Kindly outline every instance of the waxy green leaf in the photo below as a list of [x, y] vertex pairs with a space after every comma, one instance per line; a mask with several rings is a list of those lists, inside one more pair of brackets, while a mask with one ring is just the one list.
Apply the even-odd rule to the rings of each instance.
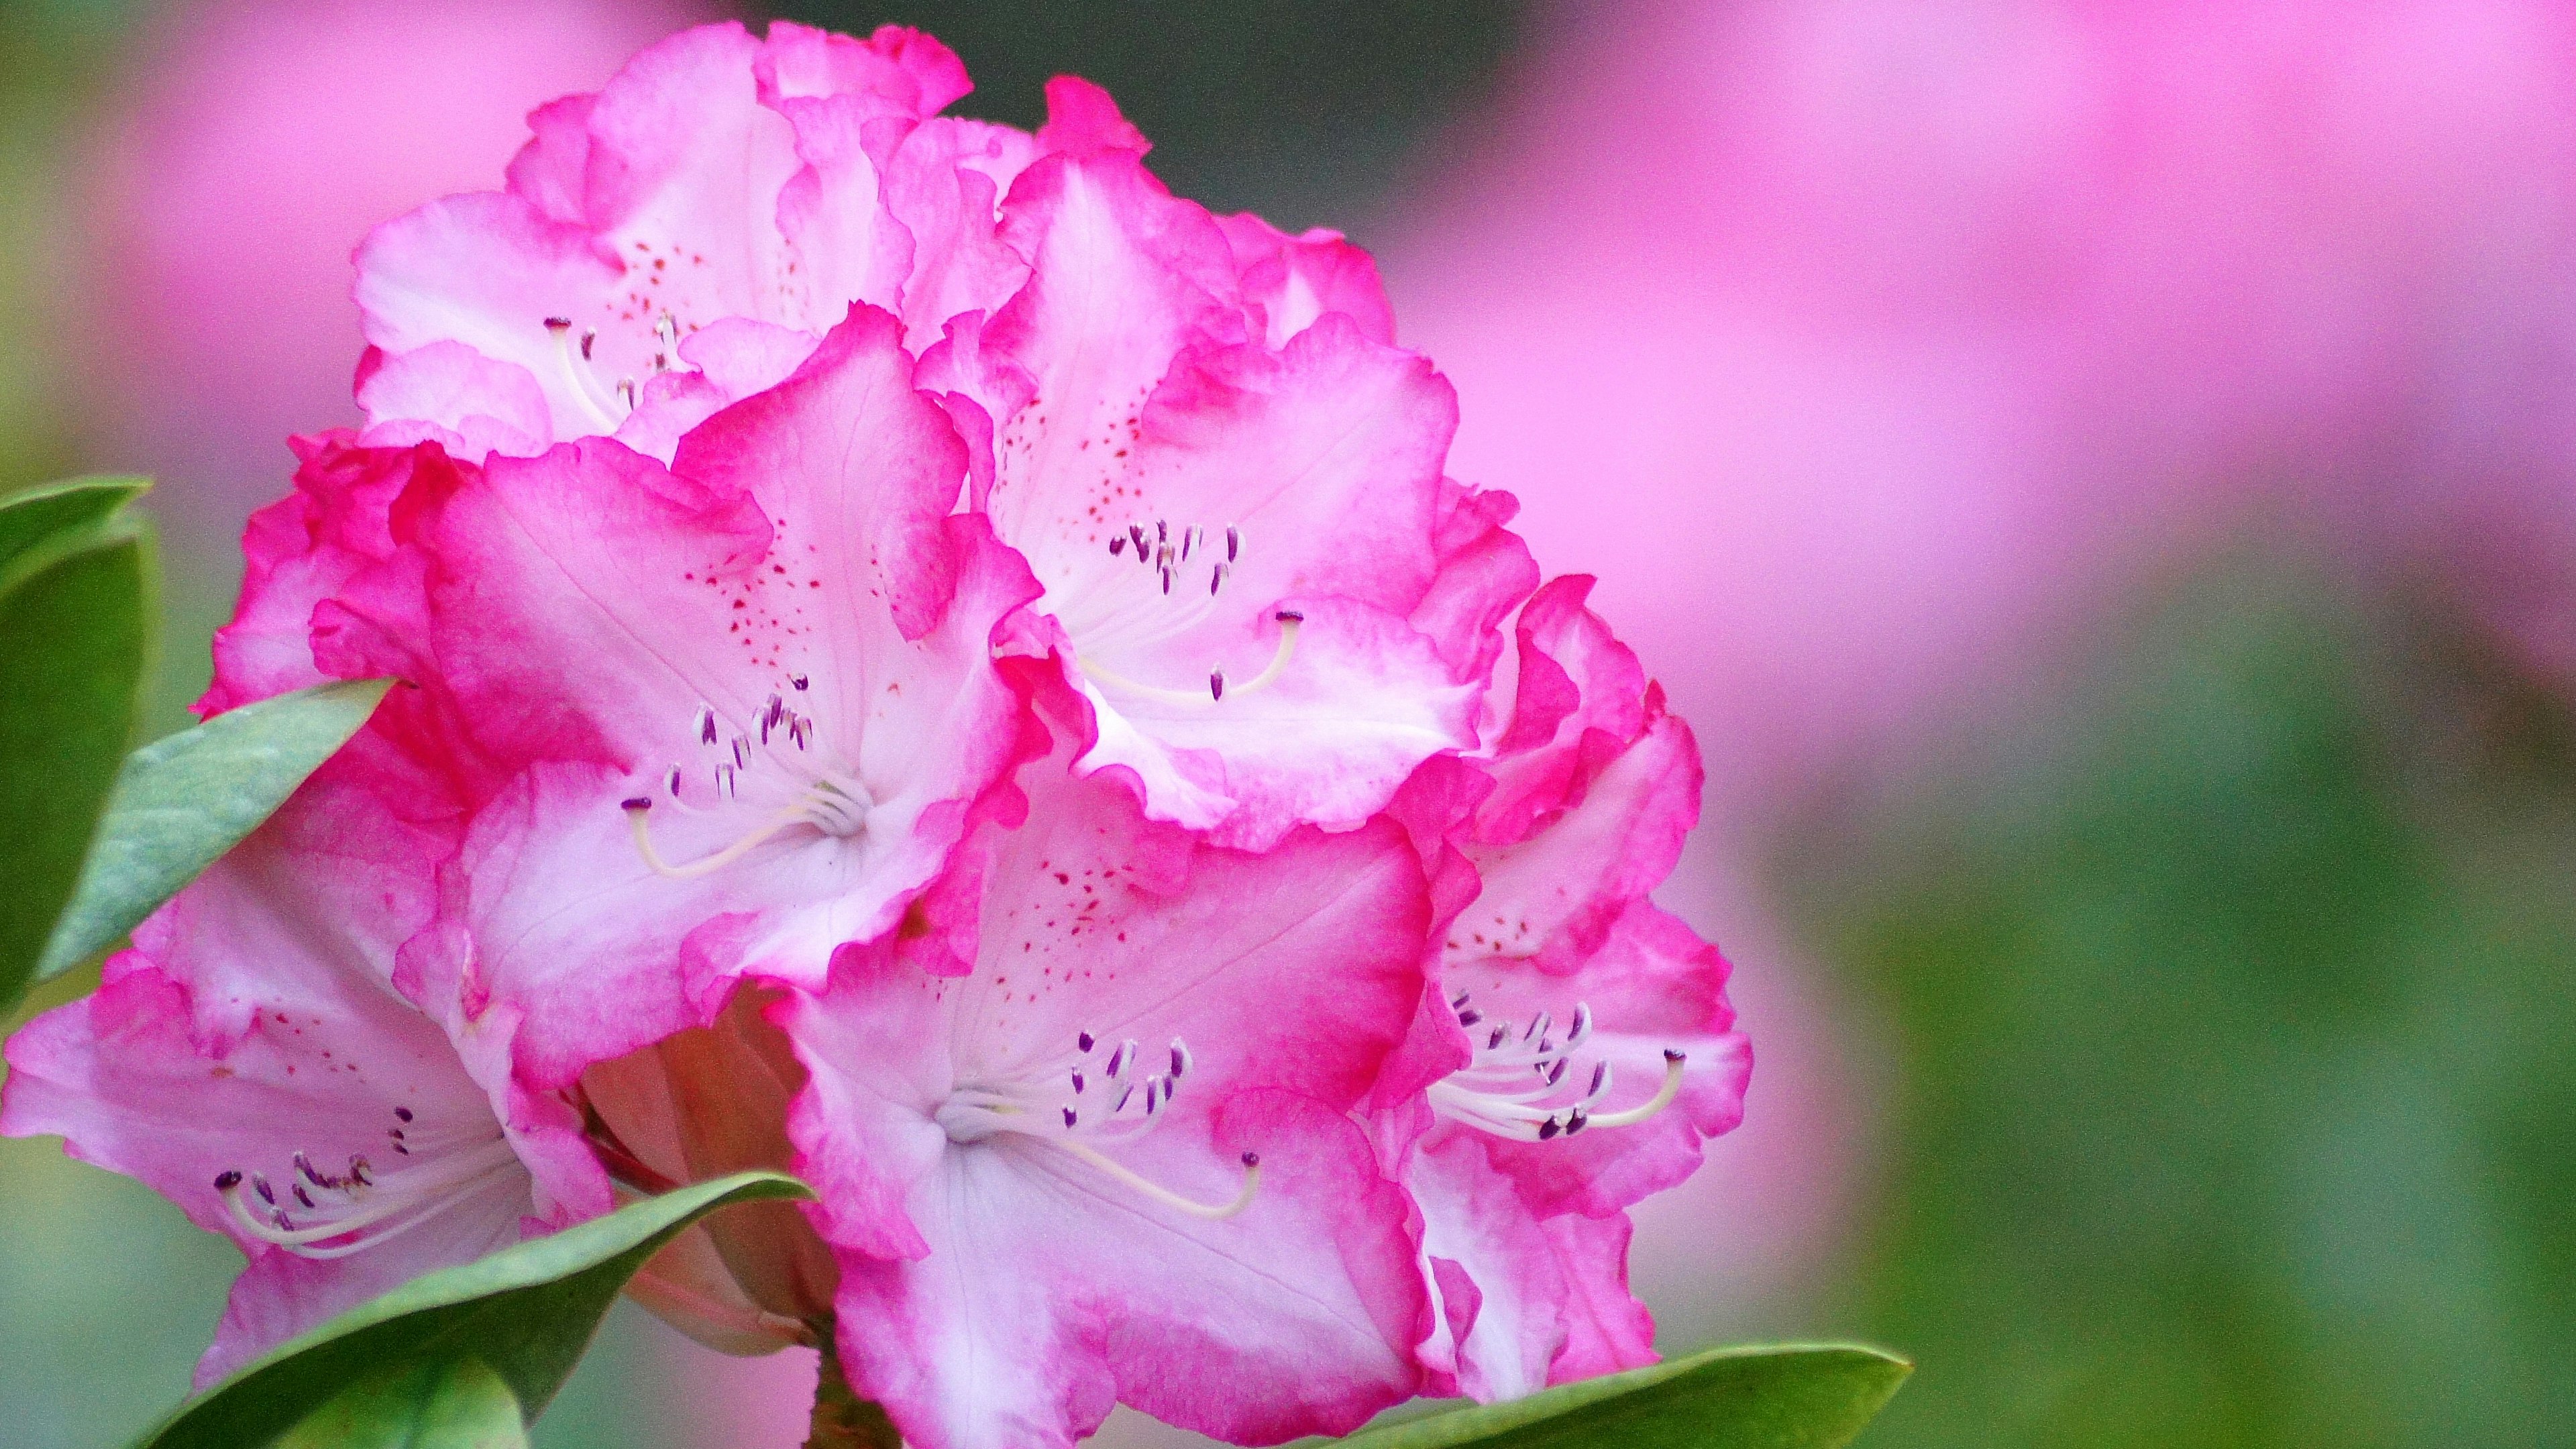
[[17, 492], [0, 501], [0, 577], [5, 577], [21, 557], [42, 551], [52, 542], [94, 532], [117, 517], [121, 509], [150, 489], [149, 480], [131, 477], [76, 479]]
[[119, 511], [142, 489], [130, 480], [58, 485], [0, 503], [0, 805], [9, 815], [0, 835], [0, 878], [9, 882], [0, 910], [0, 1016], [8, 1013], [35, 979], [56, 918], [71, 897], [103, 803], [131, 738], [155, 627], [153, 550], [147, 525]]
[[[546, 1237], [512, 1246], [482, 1260], [424, 1276], [270, 1353], [184, 1407], [140, 1442], [141, 1449], [251, 1449], [278, 1444], [357, 1385], [377, 1383], [380, 1374], [440, 1370], [476, 1360], [489, 1369], [531, 1418], [543, 1410], [586, 1350], [605, 1313], [632, 1275], [671, 1238], [707, 1214], [737, 1203], [811, 1197], [810, 1189], [788, 1176], [754, 1171], [680, 1189]], [[446, 1440], [388, 1439], [335, 1441], [355, 1445], [447, 1444]], [[398, 1392], [381, 1385], [360, 1391], [371, 1396]], [[390, 1411], [379, 1422], [401, 1425], [401, 1416]]]
[[1719, 1349], [1639, 1370], [1557, 1387], [1513, 1402], [1468, 1408], [1361, 1432], [1341, 1442], [1353, 1449], [1838, 1449], [1859, 1434], [1911, 1373], [1912, 1364], [1875, 1349], [1852, 1345], [1778, 1345]]
[[245, 705], [134, 752], [118, 773], [68, 905], [58, 919], [34, 971], [39, 980], [58, 974], [115, 942], [272, 815], [303, 781], [364, 725], [391, 684], [389, 679], [328, 684]]
[[277, 1440], [279, 1449], [527, 1449], [528, 1440], [523, 1412], [508, 1383], [478, 1358], [450, 1362], [394, 1367], [352, 1384]]

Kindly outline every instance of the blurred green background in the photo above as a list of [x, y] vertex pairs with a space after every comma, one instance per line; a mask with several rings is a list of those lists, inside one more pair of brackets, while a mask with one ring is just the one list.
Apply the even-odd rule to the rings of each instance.
[[[1644, 1218], [1636, 1278], [1678, 1351], [1719, 1336], [1867, 1337], [1916, 1356], [1922, 1368], [1869, 1445], [2516, 1446], [2576, 1442], [2576, 725], [2566, 701], [2432, 579], [2371, 565], [2317, 530], [2223, 527], [2158, 569], [2110, 573], [2001, 710], [1928, 717], [1906, 746], [1798, 777], [1663, 897], [1729, 945], [1760, 1060], [1751, 1107], [1805, 1105]], [[1472, 158], [1497, 96], [1558, 21], [1492, 2], [1059, 5], [955, 0], [906, 6], [803, 4], [783, 13], [848, 30], [899, 17], [941, 34], [979, 77], [971, 112], [1032, 124], [1045, 76], [1073, 70], [1108, 85], [1157, 143], [1156, 164], [1177, 191], [1295, 225], [1330, 222], [1373, 244], [1402, 233], [1407, 203]], [[93, 468], [159, 467], [174, 601], [155, 727], [178, 724], [231, 587], [239, 515], [282, 489], [291, 464], [277, 438], [183, 448], [229, 425], [183, 367], [134, 390], [98, 275], [97, 143], [200, 17], [99, 0], [9, 0], [0, 12], [0, 488]], [[117, 1444], [181, 1394], [237, 1258], [140, 1187], [65, 1161], [51, 1141], [0, 1141], [0, 1446]], [[548, 1447], [793, 1443], [801, 1403], [745, 1409], [761, 1427], [717, 1431], [728, 1395], [793, 1395], [794, 1366], [746, 1377], [625, 1307], [536, 1437]], [[1724, 685], [1726, 657], [1647, 662]], [[1183, 1442], [1123, 1413], [1109, 1440]]]

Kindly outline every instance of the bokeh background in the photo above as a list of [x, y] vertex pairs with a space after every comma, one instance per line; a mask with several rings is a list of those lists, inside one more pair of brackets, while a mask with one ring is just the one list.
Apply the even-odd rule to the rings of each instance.
[[[952, 42], [981, 84], [963, 110], [1029, 124], [1046, 75], [1071, 70], [1108, 84], [1152, 137], [1166, 179], [1214, 206], [1345, 228], [1384, 258], [1403, 340], [1430, 352], [1464, 393], [1456, 474], [1517, 492], [1547, 567], [1601, 575], [1596, 597], [1698, 727], [1711, 767], [1707, 822], [1663, 900], [1727, 946], [1759, 1059], [1748, 1120], [1693, 1183], [1642, 1210], [1634, 1274], [1672, 1352], [1732, 1338], [1860, 1336], [1902, 1348], [1922, 1366], [1868, 1445], [2525, 1446], [2576, 1441], [2576, 0], [1644, 0], [1591, 4], [804, 2], [765, 12], [852, 29], [903, 19]], [[84, 470], [152, 471], [172, 578], [153, 729], [177, 726], [230, 591], [241, 518], [285, 486], [285, 434], [351, 420], [347, 252], [368, 225], [440, 192], [495, 185], [530, 105], [602, 81], [635, 45], [712, 10], [706, 0], [4, 0], [0, 28], [0, 489]], [[0, 1446], [118, 1444], [180, 1395], [236, 1259], [153, 1196], [32, 1142], [0, 1142]], [[794, 1444], [811, 1360], [721, 1361], [625, 1308], [536, 1437], [548, 1449]], [[1124, 1412], [1103, 1442], [1189, 1442]]]

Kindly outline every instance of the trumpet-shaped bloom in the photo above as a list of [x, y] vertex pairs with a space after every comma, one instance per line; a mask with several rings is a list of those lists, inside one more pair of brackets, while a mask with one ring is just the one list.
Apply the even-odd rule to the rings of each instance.
[[841, 1254], [841, 1348], [855, 1387], [884, 1403], [909, 1442], [923, 1447], [1071, 1445], [1122, 1400], [1176, 1424], [1251, 1443], [1349, 1429], [1417, 1387], [1411, 1348], [1429, 1327], [1404, 1201], [1348, 1115], [1403, 1034], [1421, 993], [1428, 901], [1413, 853], [1390, 824], [1332, 836], [1300, 831], [1258, 857], [1215, 848], [1148, 819], [1115, 783], [1071, 777], [1068, 750], [1031, 768], [1029, 822], [987, 841], [978, 947], [968, 975], [940, 977], [898, 964], [885, 948], [844, 951], [820, 995], [794, 994], [777, 1014], [812, 1077], [791, 1118], [823, 1230]]
[[[1424, 357], [1389, 346], [1373, 271], [1337, 238], [1284, 238], [1248, 218], [1227, 225], [1165, 192], [1140, 163], [1141, 142], [1046, 155], [1017, 180], [1004, 207], [1003, 236], [1030, 258], [1031, 280], [987, 326], [959, 330], [924, 362], [934, 376], [951, 369], [996, 426], [991, 480], [976, 492], [1000, 536], [1030, 558], [1069, 673], [1098, 711], [1099, 735], [1082, 768], [1118, 767], [1134, 775], [1153, 814], [1259, 849], [1302, 821], [1348, 827], [1378, 810], [1421, 759], [1472, 743], [1493, 625], [1536, 577], [1518, 547], [1487, 548], [1500, 520], [1442, 477], [1456, 399]], [[1071, 82], [1050, 91], [1059, 129], [1107, 100]]]
[[[901, 309], [917, 251], [898, 213], [943, 200], [927, 159], [896, 159], [910, 133], [969, 88], [957, 58], [926, 36], [889, 26], [864, 42], [781, 22], [757, 40], [736, 23], [690, 29], [638, 54], [600, 93], [567, 97], [531, 114], [533, 137], [510, 165], [507, 189], [445, 198], [379, 229], [359, 251], [358, 299], [371, 351], [358, 388], [373, 444], [438, 440], [461, 456], [536, 455], [557, 441], [611, 434], [666, 460], [680, 433], [718, 408], [784, 378], [856, 302]], [[977, 302], [976, 269], [932, 254], [920, 294]], [[946, 124], [923, 145], [953, 168], [1010, 167]], [[950, 184], [944, 200], [990, 200]]]
[[889, 29], [862, 43], [781, 24], [759, 41], [732, 24], [692, 30], [642, 54], [604, 90], [541, 110], [506, 191], [443, 200], [379, 229], [358, 257], [372, 353], [361, 374], [371, 445], [435, 440], [456, 456], [533, 455], [564, 439], [607, 435], [666, 460], [710, 413], [779, 384], [854, 303], [888, 309], [970, 445], [968, 502], [1031, 564], [1050, 620], [1024, 647], [1057, 652], [1100, 716], [1083, 770], [1120, 769], [1156, 815], [1256, 849], [1305, 822], [1347, 829], [1377, 811], [1421, 759], [1470, 744], [1497, 623], [1537, 576], [1503, 525], [1511, 509], [1443, 479], [1456, 402], [1425, 358], [1393, 347], [1391, 315], [1370, 258], [1330, 231], [1288, 236], [1249, 216], [1218, 218], [1165, 190], [1142, 166], [1146, 144], [1099, 89], [1068, 78], [1049, 86], [1050, 122], [1036, 135], [931, 114], [967, 90], [954, 58], [920, 35]]
[[201, 1386], [340, 1312], [414, 1277], [608, 1209], [610, 1184], [583, 1144], [579, 1119], [560, 1098], [523, 1091], [498, 1059], [461, 1057], [451, 1040], [452, 1008], [426, 1014], [390, 986], [397, 944], [430, 913], [431, 868], [446, 842], [384, 815], [370, 791], [339, 780], [337, 767], [136, 932], [136, 947], [110, 960], [99, 992], [43, 1016], [12, 1038], [0, 1133], [60, 1133], [73, 1156], [136, 1177], [172, 1200], [200, 1227], [232, 1237], [250, 1259], [197, 1376]]
[[534, 461], [500, 458], [445, 496], [423, 499], [410, 527], [425, 564], [429, 667], [456, 710], [457, 747], [516, 768], [478, 812], [443, 882], [440, 927], [404, 956], [407, 989], [454, 993], [478, 1015], [496, 1000], [515, 1005], [516, 1058], [539, 1084], [565, 1086], [586, 1067], [706, 1019], [745, 967], [816, 986], [834, 947], [883, 935], [939, 873], [988, 797], [1000, 801], [1021, 748], [1021, 704], [989, 658], [996, 623], [1035, 593], [1024, 568], [975, 518], [946, 515], [963, 452], [939, 406], [913, 390], [895, 319], [872, 310], [853, 315], [789, 381], [712, 419], [688, 437], [676, 472], [606, 439], [564, 446]]
[[1424, 1017], [1399, 1069], [1433, 1080], [1394, 1117], [1391, 1146], [1425, 1219], [1425, 1269], [1441, 1301], [1441, 1327], [1423, 1353], [1440, 1383], [1480, 1398], [1510, 1398], [1549, 1384], [1652, 1361], [1651, 1324], [1626, 1291], [1624, 1208], [1687, 1177], [1700, 1163], [1700, 1143], [1738, 1121], [1751, 1057], [1725, 1000], [1726, 961], [1646, 895], [1670, 871], [1697, 812], [1701, 766], [1687, 728], [1667, 713], [1633, 657], [1583, 605], [1590, 579], [1554, 580], [1521, 611], [1515, 697], [1486, 758], [1423, 783], [1419, 803], [1473, 876], [1440, 944], [1439, 1001]]

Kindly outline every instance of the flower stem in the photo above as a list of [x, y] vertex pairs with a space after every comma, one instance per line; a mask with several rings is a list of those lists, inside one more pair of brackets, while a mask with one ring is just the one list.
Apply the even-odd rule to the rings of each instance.
[[820, 1368], [806, 1449], [903, 1449], [903, 1439], [879, 1404], [856, 1397], [838, 1360], [836, 1337], [829, 1323], [816, 1324], [820, 1350]]

